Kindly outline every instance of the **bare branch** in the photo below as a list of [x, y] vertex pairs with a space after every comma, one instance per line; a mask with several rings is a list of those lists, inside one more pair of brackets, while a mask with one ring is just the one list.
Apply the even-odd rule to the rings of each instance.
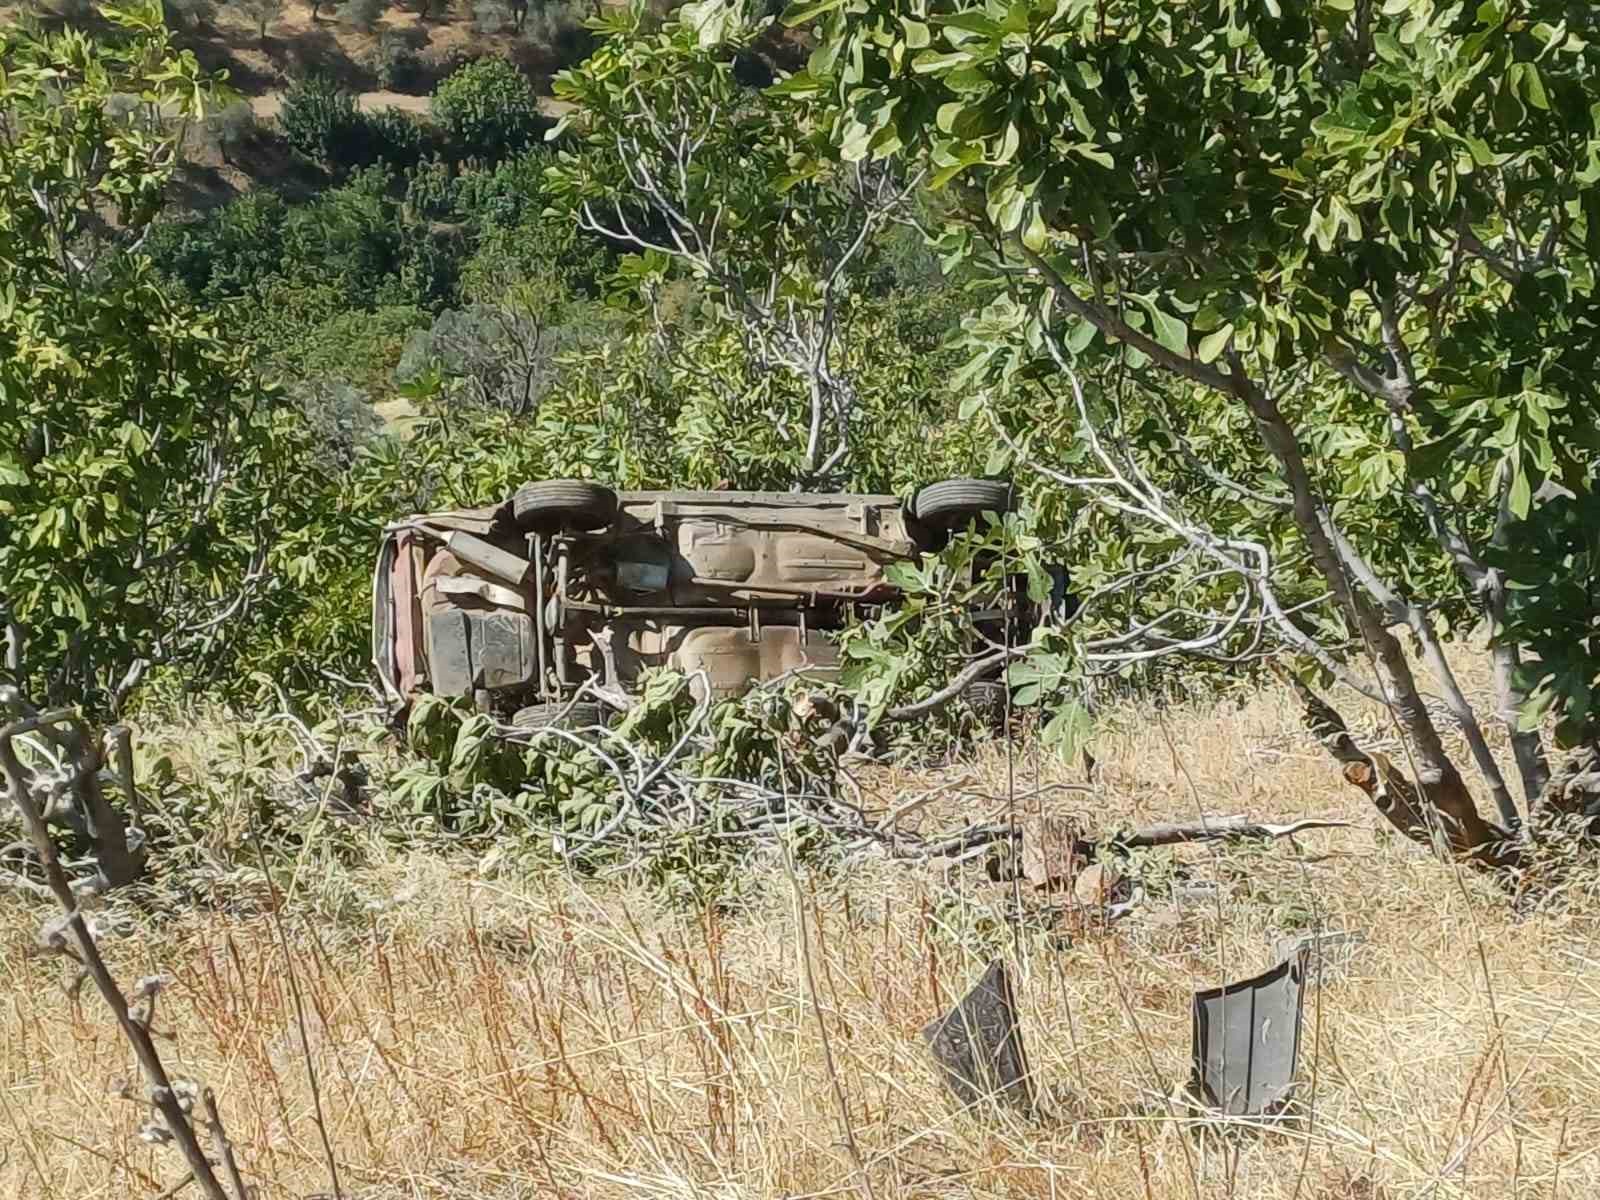
[[[58, 722], [54, 714], [38, 713], [13, 721], [0, 730], [0, 773], [4, 776], [9, 797], [27, 829], [48, 882], [48, 888], [62, 909], [62, 934], [70, 934], [75, 947], [75, 956], [106, 1002], [144, 1071], [151, 1102], [162, 1118], [164, 1135], [172, 1137], [207, 1200], [230, 1200], [201, 1147], [178, 1089], [168, 1074], [151, 1037], [147, 1021], [139, 1021], [107, 967], [78, 906], [78, 898], [62, 866], [30, 782], [30, 773], [18, 757], [14, 741], [27, 733], [46, 730]], [[17, 708], [21, 700], [13, 688], [0, 688], [0, 707]], [[76, 743], [83, 755], [93, 751], [78, 728], [61, 736]], [[82, 787], [94, 778], [94, 772], [83, 768], [78, 772]], [[51, 943], [66, 947], [61, 935], [54, 936]]]

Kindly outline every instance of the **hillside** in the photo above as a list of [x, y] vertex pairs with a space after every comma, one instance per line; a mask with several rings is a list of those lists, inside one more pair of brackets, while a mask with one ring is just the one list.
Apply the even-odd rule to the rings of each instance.
[[[544, 111], [558, 117], [564, 108], [548, 94], [552, 75], [582, 58], [592, 41], [583, 24], [592, 11], [578, 3], [553, 3], [528, 9], [519, 28], [512, 10], [499, 0], [457, 0], [429, 5], [425, 15], [414, 5], [309, 3], [296, 0], [269, 0], [264, 6], [182, 0], [166, 7], [177, 45], [193, 52], [205, 71], [226, 73], [226, 85], [268, 126], [281, 110], [283, 92], [293, 80], [312, 75], [324, 77], [356, 95], [363, 110], [396, 109], [425, 116], [429, 96], [441, 80], [466, 62], [494, 56], [515, 64], [539, 94]], [[180, 182], [172, 197], [173, 211], [202, 210], [224, 203], [260, 184], [302, 193], [317, 186], [315, 177], [281, 147], [270, 143], [242, 156], [225, 155], [212, 128], [194, 128], [186, 142]], [[74, 6], [0, 4], [0, 22], [15, 21], [30, 12], [47, 27], [70, 26], [91, 31], [101, 24], [90, 4]]]

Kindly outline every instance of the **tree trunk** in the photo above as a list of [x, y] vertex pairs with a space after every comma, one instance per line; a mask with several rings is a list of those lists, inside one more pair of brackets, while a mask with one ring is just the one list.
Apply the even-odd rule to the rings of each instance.
[[[1433, 809], [1453, 853], [1478, 860], [1488, 843], [1502, 841], [1504, 835], [1482, 819], [1455, 763], [1450, 759], [1422, 699], [1405, 652], [1367, 596], [1353, 585], [1349, 568], [1330, 537], [1324, 520], [1325, 508], [1312, 483], [1298, 441], [1274, 399], [1249, 380], [1237, 355], [1233, 357], [1230, 377], [1234, 391], [1250, 410], [1264, 445], [1279, 463], [1292, 497], [1292, 513], [1313, 560], [1352, 627], [1368, 649], [1384, 696], [1414, 759], [1415, 788], [1387, 760], [1357, 752], [1358, 759], [1347, 759], [1346, 777], [1366, 791], [1388, 818], [1411, 837], [1413, 827], [1433, 825], [1423, 808]], [[1349, 738], [1340, 719], [1337, 728]]]
[[1401, 833], [1422, 845], [1445, 849], [1455, 856], [1489, 869], [1515, 866], [1520, 858], [1520, 848], [1499, 828], [1483, 821], [1467, 796], [1467, 811], [1457, 820], [1439, 811], [1438, 801], [1419, 793], [1417, 786], [1382, 753], [1364, 751], [1354, 742], [1342, 717], [1294, 674], [1280, 669], [1280, 675], [1294, 688], [1303, 703], [1305, 725], [1344, 767], [1343, 776], [1367, 795], [1381, 814]]

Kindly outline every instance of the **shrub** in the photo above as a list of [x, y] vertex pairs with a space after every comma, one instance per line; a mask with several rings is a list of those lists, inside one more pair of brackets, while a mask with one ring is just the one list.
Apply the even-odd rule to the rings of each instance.
[[352, 306], [369, 307], [389, 276], [397, 271], [406, 250], [396, 202], [389, 196], [394, 176], [382, 166], [374, 166], [355, 172], [346, 184], [323, 192], [315, 201], [292, 210], [285, 227], [284, 273], [304, 281], [324, 280], [335, 285]]
[[547, 123], [538, 111], [536, 97], [527, 79], [511, 64], [495, 57], [472, 62], [452, 73], [433, 93], [432, 114], [458, 157], [481, 157], [495, 162], [531, 143]]
[[374, 162], [383, 162], [398, 170], [405, 170], [420, 162], [428, 151], [431, 139], [425, 123], [402, 109], [384, 108], [370, 114], [358, 114], [365, 135], [356, 151], [360, 161], [351, 165], [364, 165]]
[[406, 186], [405, 203], [410, 219], [417, 221], [449, 221], [456, 217], [457, 209], [458, 182], [449, 165], [436, 157], [414, 167], [406, 173]]
[[172, 30], [198, 30], [211, 24], [215, 18], [217, 6], [214, 0], [166, 0], [163, 10], [166, 23]]
[[378, 295], [382, 303], [393, 305], [412, 305], [436, 312], [453, 299], [458, 287], [465, 243], [459, 231], [433, 229], [413, 229], [396, 275]]
[[450, 399], [470, 407], [498, 409], [521, 417], [537, 411], [546, 395], [568, 375], [568, 354], [618, 336], [617, 315], [601, 306], [576, 302], [565, 296], [558, 280], [533, 278], [511, 284], [496, 299], [441, 313], [430, 328], [410, 334], [394, 377], [402, 386], [429, 370], [436, 370], [449, 385]]
[[[593, 297], [601, 293], [601, 280], [616, 271], [617, 256], [603, 241], [579, 231], [573, 222], [535, 211], [527, 213], [516, 225], [486, 224], [473, 255], [463, 270], [464, 291], [492, 300], [509, 280], [545, 274], [562, 280], [564, 286], [578, 296]], [[466, 203], [458, 201], [461, 211], [466, 211]]]
[[303, 155], [332, 168], [359, 168], [383, 162], [400, 171], [423, 159], [430, 140], [425, 125], [411, 114], [390, 107], [366, 114], [357, 107], [355, 96], [329, 80], [315, 75], [296, 82], [285, 96], [278, 120], [286, 141]]
[[362, 142], [365, 129], [354, 95], [327, 78], [316, 74], [295, 81], [286, 93], [277, 119], [286, 141], [298, 152], [316, 162], [332, 165], [351, 162], [352, 150]]
[[382, 17], [387, 8], [386, 0], [347, 0], [338, 9], [339, 18], [362, 32], [370, 32]]
[[412, 94], [421, 90], [426, 78], [426, 73], [421, 59], [416, 50], [405, 37], [394, 32], [388, 32], [382, 35], [372, 60], [372, 67], [378, 89]]
[[473, 27], [476, 32], [486, 35], [497, 34], [513, 26], [515, 20], [510, 6], [502, 0], [475, 0], [473, 7]]
[[248, 102], [239, 101], [225, 107], [209, 118], [207, 124], [216, 138], [224, 162], [231, 162], [238, 152], [253, 141], [260, 129], [259, 121]]
[[328, 454], [333, 464], [347, 470], [354, 462], [358, 451], [382, 433], [382, 423], [372, 409], [370, 396], [344, 382], [324, 377], [296, 385], [290, 393], [298, 404], [309, 426], [316, 445]]
[[530, 42], [548, 47], [559, 64], [569, 64], [581, 61], [591, 53], [595, 45], [594, 36], [584, 23], [588, 15], [584, 6], [561, 0], [553, 0], [537, 9], [531, 20], [524, 26], [524, 38]]
[[544, 146], [532, 146], [502, 161], [491, 170], [466, 172], [458, 179], [456, 189], [456, 206], [462, 217], [480, 228], [514, 226], [527, 217], [542, 213], [545, 207], [545, 171], [552, 161], [550, 153]]
[[410, 334], [420, 328], [427, 328], [431, 314], [412, 305], [381, 306], [370, 312], [343, 309], [296, 336], [291, 354], [285, 354], [283, 365], [303, 380], [336, 379], [378, 397], [388, 389]]
[[157, 226], [147, 235], [145, 250], [163, 276], [184, 286], [189, 295], [214, 301], [245, 295], [279, 269], [283, 254], [284, 225], [288, 214], [282, 198], [270, 191], [262, 189], [253, 191], [194, 220]]

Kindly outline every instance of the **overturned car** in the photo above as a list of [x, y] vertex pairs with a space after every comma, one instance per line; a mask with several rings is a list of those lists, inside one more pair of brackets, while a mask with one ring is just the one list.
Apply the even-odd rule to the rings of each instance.
[[[401, 720], [418, 692], [471, 699], [479, 709], [525, 727], [602, 719], [597, 700], [624, 701], [647, 667], [676, 667], [717, 698], [789, 673], [836, 674], [839, 660], [831, 635], [899, 597], [885, 570], [939, 546], [950, 533], [987, 514], [1011, 511], [1013, 490], [1003, 481], [956, 479], [925, 486], [908, 505], [892, 495], [713, 492], [619, 492], [587, 480], [527, 482], [507, 501], [494, 507], [411, 516], [386, 528], [374, 574], [373, 656], [394, 716]], [[974, 614], [985, 637], [1026, 641], [1031, 628], [1020, 607], [1006, 621], [997, 595], [993, 607]]]

